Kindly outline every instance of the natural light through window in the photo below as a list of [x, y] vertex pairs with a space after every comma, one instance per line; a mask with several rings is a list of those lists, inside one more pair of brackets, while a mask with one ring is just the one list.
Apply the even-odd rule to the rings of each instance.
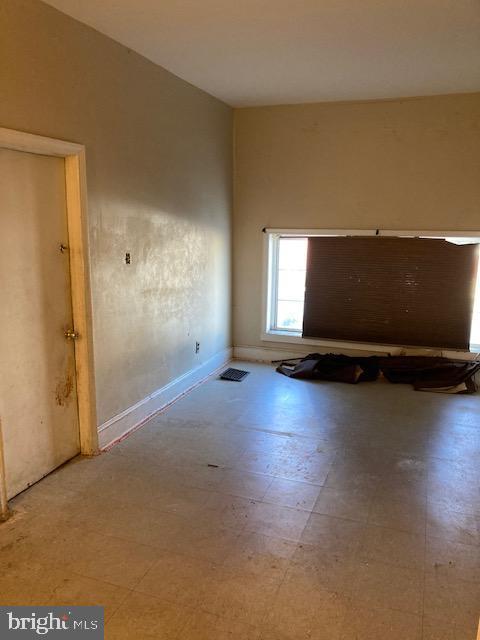
[[308, 238], [280, 238], [278, 244], [278, 264], [276, 290], [275, 329], [280, 330], [302, 332], [305, 285], [306, 265]]
[[470, 350], [473, 351], [480, 352], [480, 267], [477, 272], [476, 288], [475, 293], [470, 337]]

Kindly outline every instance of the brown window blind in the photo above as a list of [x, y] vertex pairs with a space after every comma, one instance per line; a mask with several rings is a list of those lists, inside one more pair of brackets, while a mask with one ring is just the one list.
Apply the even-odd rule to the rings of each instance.
[[468, 349], [473, 304], [478, 252], [477, 245], [455, 245], [444, 240], [430, 239], [371, 237], [330, 237], [326, 238], [308, 238], [308, 251], [303, 331], [303, 336], [362, 342], [462, 349]]

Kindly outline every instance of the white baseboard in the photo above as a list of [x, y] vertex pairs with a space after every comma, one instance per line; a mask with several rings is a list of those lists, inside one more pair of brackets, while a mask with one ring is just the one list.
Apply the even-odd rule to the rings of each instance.
[[[330, 348], [322, 348], [305, 345], [292, 346], [292, 349], [286, 349], [271, 347], [241, 346], [235, 346], [233, 349], [233, 357], [239, 360], [263, 362], [270, 362], [275, 360], [299, 358], [313, 352], [326, 353], [342, 353], [346, 355], [363, 355], [361, 356], [374, 355], [385, 356], [386, 354], [380, 351], [375, 351], [374, 347], [367, 351], [361, 351], [352, 349]], [[419, 349], [396, 347], [392, 347], [392, 355], [430, 355], [441, 356], [454, 359], [469, 361], [479, 359], [479, 354], [449, 350], [441, 350], [435, 351], [427, 349]]]
[[[278, 345], [277, 341], [272, 341], [272, 347], [266, 346], [234, 346], [233, 350], [234, 358], [249, 361], [270, 362], [273, 360], [284, 360], [303, 357], [311, 353], [333, 353], [349, 355], [373, 355], [386, 356], [385, 351], [386, 347], [378, 350], [372, 345], [366, 345], [361, 349], [352, 347], [339, 343], [332, 345], [289, 343], [289, 349]], [[401, 350], [398, 348], [389, 348], [392, 350]]]
[[191, 370], [150, 394], [135, 404], [100, 425], [98, 429], [99, 435], [99, 445], [101, 450], [107, 450], [137, 429], [159, 412], [212, 375], [232, 359], [232, 348], [220, 352], [201, 365]]
[[287, 350], [276, 348], [262, 347], [236, 346], [233, 349], [233, 356], [235, 359], [247, 361], [267, 362], [269, 363], [274, 360], [289, 359], [303, 357], [312, 351], [307, 350], [297, 349]]

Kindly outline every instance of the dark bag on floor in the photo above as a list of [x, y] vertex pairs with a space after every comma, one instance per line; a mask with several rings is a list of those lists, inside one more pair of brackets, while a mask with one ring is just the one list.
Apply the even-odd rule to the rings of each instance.
[[377, 380], [380, 370], [389, 382], [413, 384], [415, 390], [432, 391], [447, 393], [473, 393], [477, 390], [474, 377], [480, 369], [480, 362], [464, 362], [441, 357], [419, 356], [360, 357], [332, 354], [315, 354], [308, 355], [295, 364], [281, 362], [276, 371], [293, 378], [344, 382], [354, 384], [360, 382]]
[[284, 362], [279, 365], [277, 371], [289, 377], [304, 379], [312, 379], [343, 382], [354, 384], [362, 381], [375, 380], [379, 374], [377, 359], [374, 357], [364, 357], [354, 358], [349, 356], [332, 354], [315, 354], [308, 355], [295, 365]]
[[379, 364], [386, 379], [393, 383], [411, 383], [416, 390], [433, 391], [448, 393], [473, 393], [477, 390], [474, 378], [475, 374], [480, 370], [480, 362], [468, 362], [439, 357], [400, 356], [380, 359]]

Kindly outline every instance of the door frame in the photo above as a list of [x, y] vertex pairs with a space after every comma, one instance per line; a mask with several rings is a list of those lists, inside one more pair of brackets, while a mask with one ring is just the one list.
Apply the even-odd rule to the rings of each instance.
[[[42, 155], [64, 158], [65, 164], [66, 206], [67, 216], [73, 325], [79, 336], [74, 342], [80, 445], [80, 453], [89, 456], [99, 454], [96, 406], [92, 322], [91, 294], [88, 243], [88, 227], [85, 146], [79, 144], [0, 127], [0, 148]], [[5, 484], [4, 473], [0, 464], [0, 495]], [[0, 457], [3, 449], [3, 444], [0, 436]]]

